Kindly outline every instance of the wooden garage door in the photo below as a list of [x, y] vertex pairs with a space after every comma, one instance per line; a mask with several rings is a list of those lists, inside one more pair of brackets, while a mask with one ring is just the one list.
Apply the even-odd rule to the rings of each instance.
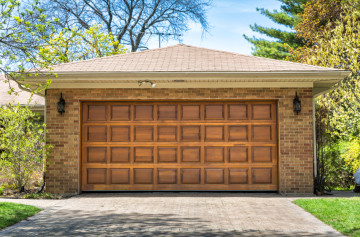
[[82, 160], [81, 164], [82, 190], [235, 190], [278, 190], [277, 177], [277, 133], [276, 102], [241, 102], [237, 101], [219, 102], [211, 101], [203, 102], [193, 101], [191, 102], [84, 102], [82, 108]]

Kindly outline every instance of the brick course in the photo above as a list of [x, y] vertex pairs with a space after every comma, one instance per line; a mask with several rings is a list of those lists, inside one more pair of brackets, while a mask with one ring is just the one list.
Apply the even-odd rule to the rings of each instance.
[[[313, 193], [313, 133], [312, 110], [312, 88], [236, 88], [204, 89], [200, 88], [190, 89], [164, 89], [152, 88], [150, 89], [48, 89], [46, 97], [46, 106], [47, 138], [54, 147], [49, 159], [47, 170], [47, 178], [46, 191], [53, 193], [79, 193], [79, 151], [81, 143], [80, 132], [81, 101], [96, 101], [107, 100], [111, 101], [132, 100], [154, 100], [175, 99], [198, 100], [209, 99], [213, 100], [220, 99], [263, 100], [269, 99], [278, 101], [279, 144], [279, 192], [284, 193]], [[293, 99], [297, 91], [302, 103], [302, 112], [297, 116], [293, 111]], [[57, 112], [57, 104], [61, 91], [66, 102], [65, 114], [61, 115]]]

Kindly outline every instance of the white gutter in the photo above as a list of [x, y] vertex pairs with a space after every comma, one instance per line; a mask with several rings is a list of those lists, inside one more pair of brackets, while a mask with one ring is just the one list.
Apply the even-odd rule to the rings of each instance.
[[238, 72], [218, 71], [197, 72], [193, 71], [181, 71], [177, 72], [173, 71], [162, 71], [156, 72], [152, 71], [148, 72], [116, 71], [77, 71], [69, 72], [55, 71], [51, 73], [58, 75], [56, 76], [43, 72], [40, 76], [27, 78], [27, 81], [36, 81], [44, 79], [53, 78], [54, 81], [68, 78], [72, 78], [77, 80], [82, 79], [90, 80], [94, 78], [105, 80], [112, 78], [120, 79], [131, 79], [136, 80], [142, 78], [146, 78], [160, 80], [179, 79], [196, 79], [200, 80], [219, 79], [239, 79], [258, 80], [256, 79], [265, 80], [278, 79], [306, 81], [310, 79], [311, 81], [328, 80], [332, 81], [335, 80], [341, 80], [350, 73], [343, 70], [320, 70], [316, 71], [242, 71]]

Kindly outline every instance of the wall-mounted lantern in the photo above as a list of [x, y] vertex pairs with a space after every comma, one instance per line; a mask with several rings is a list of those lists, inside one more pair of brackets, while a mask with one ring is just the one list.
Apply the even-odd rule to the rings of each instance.
[[297, 94], [297, 93], [296, 91], [296, 95], [294, 99], [293, 100], [293, 111], [297, 114], [299, 114], [301, 111], [301, 102]]
[[58, 112], [62, 115], [65, 111], [65, 101], [62, 96], [62, 92], [59, 100], [57, 104], [57, 106]]

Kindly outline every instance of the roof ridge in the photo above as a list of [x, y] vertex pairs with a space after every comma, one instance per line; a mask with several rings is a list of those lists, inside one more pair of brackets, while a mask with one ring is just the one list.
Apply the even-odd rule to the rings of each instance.
[[177, 46], [183, 44], [178, 44], [174, 45], [168, 46], [162, 48], [146, 49], [148, 50], [132, 52], [121, 54], [112, 55], [100, 57], [83, 60], [69, 62], [63, 63], [58, 64], [50, 66], [51, 67], [59, 66], [64, 65], [69, 65], [74, 64], [87, 62], [96, 60], [100, 60], [106, 58], [118, 57], [127, 55], [131, 55], [141, 53], [146, 53], [151, 51], [153, 51], [151, 52], [160, 50]]

